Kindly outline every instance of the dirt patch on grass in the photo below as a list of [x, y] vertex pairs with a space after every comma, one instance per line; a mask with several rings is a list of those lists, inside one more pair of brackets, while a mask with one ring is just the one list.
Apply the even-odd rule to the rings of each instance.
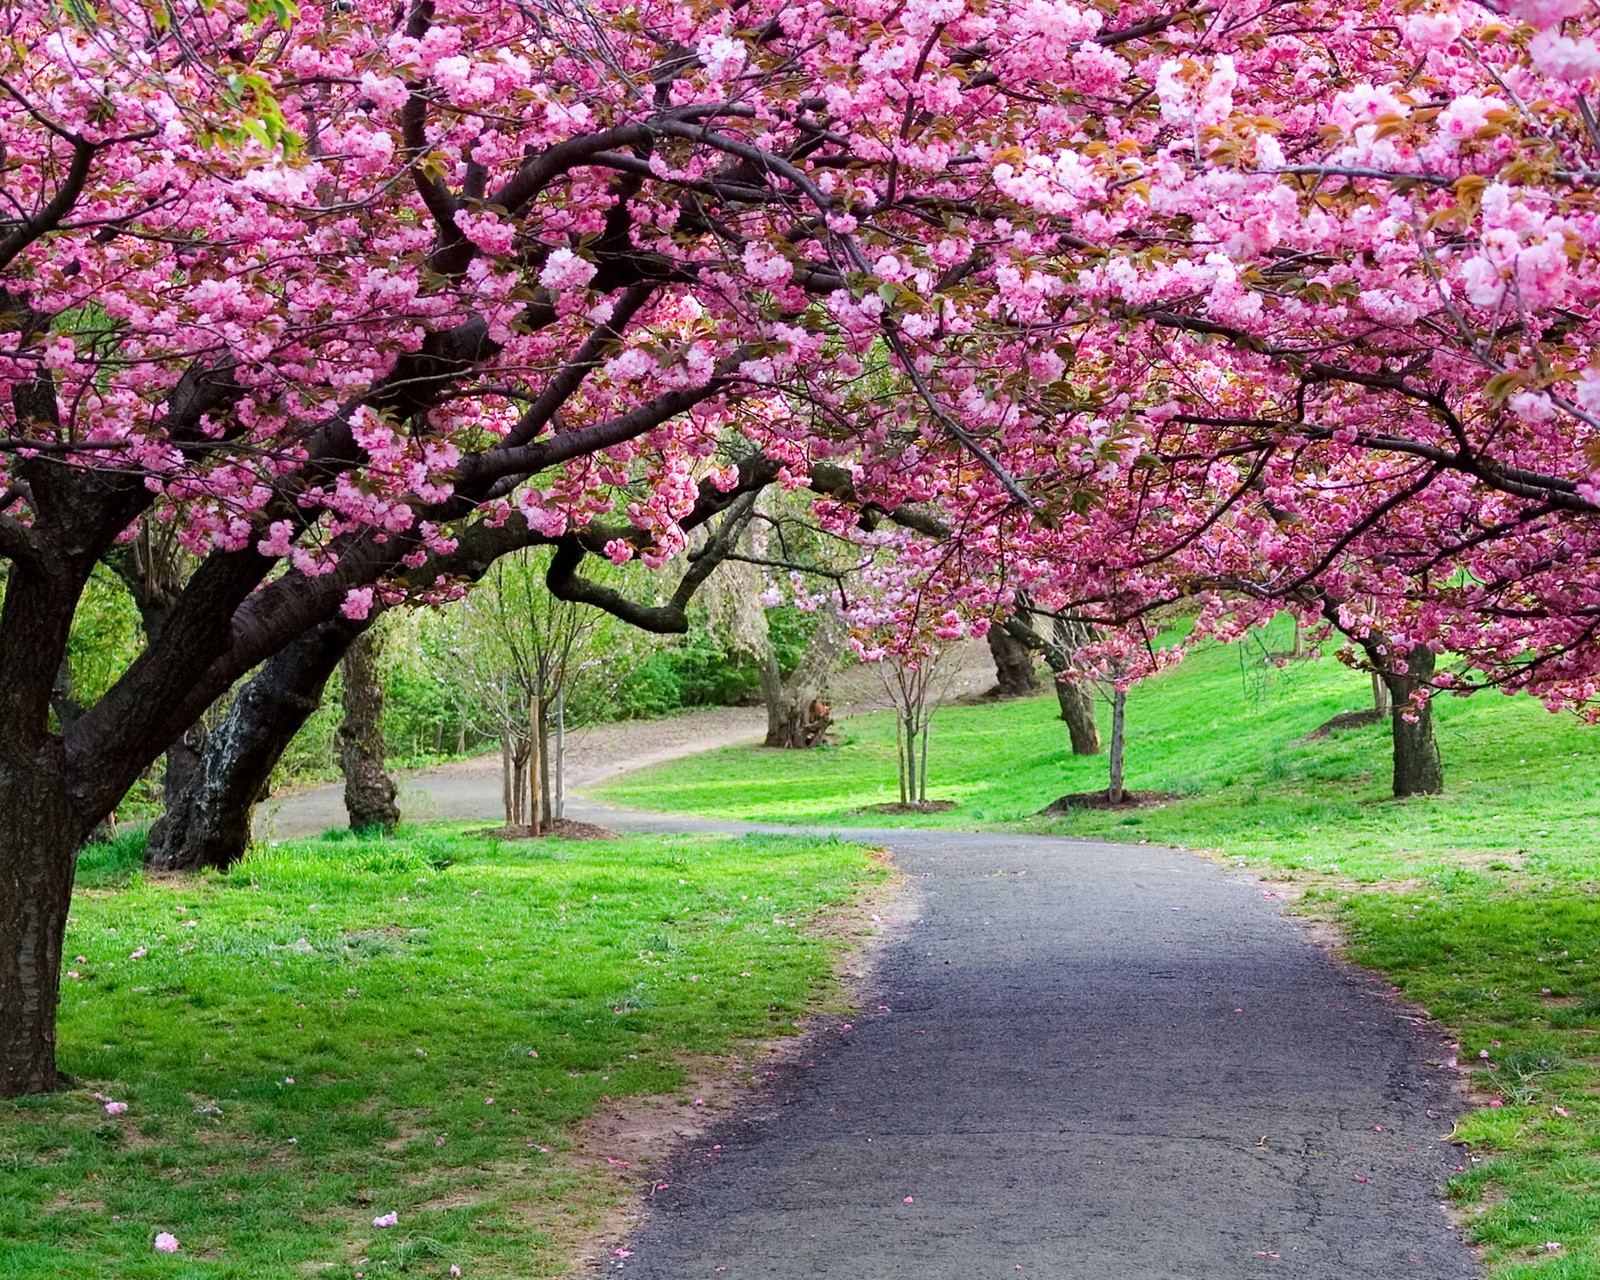
[[931, 800], [910, 803], [892, 802], [865, 806], [851, 812], [862, 814], [876, 814], [893, 815], [938, 813], [954, 810], [957, 806], [956, 802], [945, 800]]
[[471, 833], [474, 837], [508, 841], [543, 839], [554, 837], [571, 840], [616, 840], [622, 838], [615, 832], [599, 825], [562, 818], [552, 822], [547, 831], [539, 832], [528, 826], [507, 826], [479, 831]]
[[1062, 816], [1076, 809], [1119, 810], [1161, 806], [1183, 798], [1177, 794], [1154, 791], [1124, 791], [1122, 798], [1115, 805], [1111, 801], [1107, 790], [1063, 795], [1039, 812], [1039, 816]]
[[1296, 741], [1300, 743], [1307, 743], [1328, 738], [1336, 731], [1379, 724], [1388, 718], [1386, 713], [1370, 708], [1364, 710], [1340, 713], [1334, 716]]

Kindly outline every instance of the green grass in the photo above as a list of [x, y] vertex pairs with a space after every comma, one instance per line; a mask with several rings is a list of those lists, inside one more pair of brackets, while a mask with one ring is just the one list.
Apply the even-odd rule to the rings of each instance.
[[950, 813], [896, 817], [860, 812], [861, 807], [896, 799], [893, 717], [881, 713], [844, 722], [842, 744], [801, 753], [737, 746], [627, 774], [596, 792], [608, 801], [650, 809], [754, 820], [843, 826], [1002, 827], [1109, 839], [1212, 847], [1289, 869], [1311, 869], [1359, 880], [1425, 875], [1460, 864], [1462, 854], [1500, 855], [1584, 878], [1600, 875], [1600, 731], [1568, 715], [1553, 715], [1531, 700], [1490, 693], [1437, 700], [1436, 713], [1448, 788], [1444, 796], [1396, 802], [1391, 798], [1388, 729], [1374, 725], [1308, 744], [1296, 740], [1338, 712], [1370, 706], [1368, 679], [1329, 660], [1295, 662], [1281, 669], [1262, 663], [1262, 645], [1212, 646], [1131, 691], [1128, 712], [1127, 786], [1179, 794], [1184, 799], [1134, 812], [1076, 811], [1068, 818], [1036, 818], [1037, 811], [1058, 796], [1106, 787], [1106, 757], [1072, 757], [1053, 695], [992, 706], [951, 706], [936, 713], [932, 735], [929, 796], [958, 802]]
[[1600, 802], [1599, 730], [1525, 699], [1489, 693], [1435, 703], [1447, 788], [1443, 796], [1396, 801], [1390, 797], [1388, 728], [1374, 725], [1308, 744], [1297, 739], [1336, 713], [1368, 706], [1368, 681], [1328, 660], [1267, 666], [1264, 652], [1288, 647], [1281, 627], [1263, 643], [1210, 648], [1136, 689], [1129, 698], [1128, 786], [1183, 794], [1163, 807], [1122, 813], [1081, 810], [1064, 819], [1033, 816], [1055, 796], [1105, 787], [1105, 759], [1073, 759], [1051, 697], [995, 706], [943, 708], [934, 720], [930, 796], [958, 801], [952, 813], [899, 818], [857, 812], [862, 806], [895, 799], [893, 722], [883, 715], [849, 721], [843, 744], [804, 754], [733, 748], [627, 775], [604, 788], [605, 799], [641, 807], [783, 822], [1015, 829], [1206, 848], [1309, 886], [1309, 910], [1335, 915], [1350, 941], [1352, 959], [1378, 970], [1457, 1033], [1479, 1106], [1461, 1123], [1461, 1170], [1447, 1188], [1497, 1280], [1593, 1280], [1600, 1275]]
[[[685, 1065], [786, 1031], [829, 990], [839, 944], [811, 923], [884, 873], [860, 847], [802, 838], [637, 838], [601, 843], [502, 843], [424, 829], [389, 840], [323, 839], [260, 850], [226, 877], [142, 878], [133, 836], [89, 851], [73, 910], [61, 1012], [61, 1061], [76, 1087], [53, 1096], [0, 1104], [0, 1277], [167, 1278], [444, 1275], [453, 1263], [473, 1278], [565, 1275], [573, 1246], [625, 1192], [612, 1177], [561, 1158], [574, 1123], [610, 1101], [658, 1094], [688, 1108]], [[183, 1251], [169, 1256], [151, 1248], [156, 1232], [174, 1232]], [[371, 1219], [393, 1210], [400, 1224], [375, 1230]], [[125, 1114], [106, 1114], [105, 1099], [127, 1102]]]
[[1353, 959], [1390, 975], [1405, 999], [1418, 1002], [1458, 1033], [1460, 1063], [1469, 1068], [1478, 1109], [1468, 1114], [1457, 1131], [1468, 1151], [1448, 1189], [1463, 1211], [1469, 1239], [1483, 1247], [1495, 1280], [1592, 1280], [1600, 1271], [1600, 1052], [1595, 1029], [1600, 1013], [1600, 899], [1572, 883], [1487, 883], [1438, 885], [1416, 893], [1360, 893], [1337, 901]]

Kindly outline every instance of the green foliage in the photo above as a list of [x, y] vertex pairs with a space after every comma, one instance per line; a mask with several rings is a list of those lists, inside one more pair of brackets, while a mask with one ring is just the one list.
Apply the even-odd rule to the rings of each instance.
[[[761, 696], [760, 667], [755, 655], [732, 649], [718, 637], [703, 615], [691, 614], [691, 630], [683, 636], [645, 644], [644, 655], [624, 680], [615, 683], [603, 696], [569, 700], [569, 706], [579, 710], [584, 722], [658, 718], [690, 707], [735, 705], [756, 700]], [[767, 610], [767, 623], [782, 674], [786, 675], [798, 664], [815, 625], [814, 616], [789, 605]]]
[[[226, 877], [127, 879], [124, 889], [80, 889], [74, 902], [61, 1011], [61, 1059], [77, 1086], [64, 1094], [0, 1104], [0, 1277], [300, 1280], [306, 1275], [443, 1276], [452, 1262], [473, 1276], [565, 1275], [576, 1236], [628, 1192], [607, 1176], [562, 1163], [572, 1125], [609, 1100], [659, 1093], [688, 1109], [684, 1060], [786, 1032], [827, 987], [836, 946], [806, 922], [880, 874], [861, 849], [813, 839], [638, 838], [613, 842], [503, 844], [429, 828], [391, 839], [338, 838], [259, 849]], [[85, 867], [126, 866], [122, 840], [85, 854]], [[155, 1254], [151, 1241], [163, 1229], [183, 1242], [179, 1255]], [[107, 1115], [101, 1096], [128, 1103], [126, 1115]], [[375, 1231], [373, 1217], [397, 1212], [398, 1227]]]
[[137, 609], [122, 582], [102, 564], [93, 570], [74, 618], [68, 649], [73, 701], [86, 708], [93, 705], [109, 688], [145, 646]]

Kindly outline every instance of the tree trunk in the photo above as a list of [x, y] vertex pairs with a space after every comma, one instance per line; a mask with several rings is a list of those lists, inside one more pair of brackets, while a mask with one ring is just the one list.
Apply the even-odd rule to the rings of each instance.
[[1108, 802], [1113, 805], [1122, 803], [1124, 796], [1124, 764], [1126, 691], [1118, 687], [1114, 694], [1113, 715], [1109, 768]]
[[554, 771], [552, 820], [563, 820], [565, 816], [564, 810], [565, 792], [565, 734], [564, 695], [558, 695], [555, 706], [555, 744], [553, 756], [553, 767]]
[[77, 850], [84, 834], [61, 779], [47, 765], [14, 757], [0, 759], [0, 1011], [0, 1097], [50, 1092], [62, 1082], [56, 1067], [56, 1020], [63, 939], [69, 910]]
[[203, 722], [197, 722], [179, 739], [170, 746], [165, 755], [165, 768], [163, 780], [163, 797], [164, 811], [171, 811], [192, 788], [204, 756], [207, 733]]
[[1096, 715], [1095, 701], [1091, 690], [1083, 683], [1059, 678], [1055, 681], [1062, 720], [1067, 724], [1073, 755], [1090, 756], [1099, 754], [1102, 748]]
[[842, 617], [830, 610], [821, 616], [800, 661], [787, 678], [781, 675], [776, 653], [769, 636], [762, 658], [761, 683], [768, 716], [768, 726], [765, 747], [779, 749], [808, 749], [821, 742], [831, 722], [831, 710], [822, 699], [826, 678], [844, 642], [846, 630]]
[[388, 834], [398, 825], [401, 816], [396, 801], [397, 787], [384, 768], [386, 755], [382, 727], [384, 695], [379, 668], [381, 642], [377, 634], [367, 630], [350, 647], [340, 665], [344, 683], [344, 719], [336, 734], [341, 769], [345, 779], [345, 800], [351, 830], [362, 831], [377, 828]]
[[515, 826], [516, 805], [513, 790], [513, 753], [510, 730], [503, 730], [501, 736], [502, 780], [502, 797], [506, 827]]
[[533, 698], [530, 704], [528, 726], [528, 779], [529, 813], [527, 823], [536, 835], [545, 832], [542, 780], [543, 746], [542, 728], [543, 716], [543, 703], [541, 698]]
[[921, 720], [921, 757], [917, 788], [916, 802], [920, 804], [927, 802], [928, 762], [928, 753], [931, 724], [931, 713]]
[[[1393, 793], [1397, 798], [1440, 793], [1443, 789], [1442, 762], [1433, 730], [1431, 697], [1422, 702], [1420, 708], [1413, 708], [1413, 695], [1428, 682], [1434, 671], [1435, 655], [1424, 645], [1414, 648], [1407, 656], [1407, 671], [1403, 674], [1385, 674], [1384, 679], [1393, 704], [1390, 717], [1393, 737]], [[1415, 718], [1407, 719], [1408, 711]]]
[[908, 786], [906, 763], [907, 757], [906, 734], [906, 717], [902, 711], [896, 710], [896, 754], [900, 804], [910, 803], [910, 792]]
[[540, 807], [541, 820], [540, 831], [548, 831], [554, 814], [552, 788], [550, 736], [550, 704], [548, 699], [541, 698], [536, 701], [536, 715], [541, 802]]
[[1375, 671], [1371, 674], [1374, 710], [1381, 716], [1387, 716], [1389, 712], [1389, 704], [1388, 691], [1380, 675]]
[[986, 696], [998, 698], [1013, 698], [1035, 695], [1041, 690], [1034, 669], [1034, 661], [1031, 649], [1001, 626], [990, 626], [986, 638], [996, 669], [996, 683]]
[[242, 858], [250, 846], [253, 809], [266, 792], [273, 772], [290, 742], [320, 704], [325, 685], [358, 631], [348, 622], [315, 627], [272, 658], [240, 690], [221, 725], [208, 738], [187, 786], [169, 801], [165, 813], [152, 828], [146, 850], [146, 866], [159, 870], [226, 869]]
[[1047, 664], [1054, 675], [1061, 719], [1067, 724], [1073, 755], [1090, 756], [1099, 754], [1102, 747], [1097, 721], [1094, 695], [1090, 685], [1066, 677], [1074, 650], [1087, 641], [1086, 628], [1058, 618], [1053, 621], [1050, 639], [1042, 642]]

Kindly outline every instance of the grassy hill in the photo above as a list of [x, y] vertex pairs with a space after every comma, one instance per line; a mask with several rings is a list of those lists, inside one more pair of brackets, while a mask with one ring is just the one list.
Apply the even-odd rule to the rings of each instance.
[[1131, 691], [1128, 712], [1127, 786], [1178, 794], [1182, 799], [1134, 812], [1075, 811], [1069, 818], [1038, 819], [1037, 812], [1057, 796], [1105, 787], [1106, 758], [1071, 756], [1053, 695], [1003, 704], [944, 708], [935, 717], [931, 740], [929, 796], [958, 802], [950, 813], [887, 818], [861, 808], [896, 799], [894, 721], [889, 712], [852, 719], [842, 726], [842, 742], [805, 753], [735, 747], [625, 775], [596, 794], [610, 802], [652, 809], [778, 822], [884, 826], [1009, 827], [1081, 836], [1213, 847], [1287, 868], [1308, 868], [1360, 880], [1468, 869], [1484, 858], [1589, 878], [1600, 868], [1600, 780], [1594, 767], [1600, 730], [1527, 699], [1491, 693], [1436, 701], [1437, 732], [1446, 770], [1445, 795], [1397, 802], [1391, 798], [1388, 726], [1370, 726], [1305, 743], [1303, 736], [1337, 713], [1370, 706], [1369, 680], [1329, 659], [1295, 661], [1281, 668], [1264, 661], [1268, 648], [1288, 646], [1285, 633], [1233, 646], [1212, 646]]

